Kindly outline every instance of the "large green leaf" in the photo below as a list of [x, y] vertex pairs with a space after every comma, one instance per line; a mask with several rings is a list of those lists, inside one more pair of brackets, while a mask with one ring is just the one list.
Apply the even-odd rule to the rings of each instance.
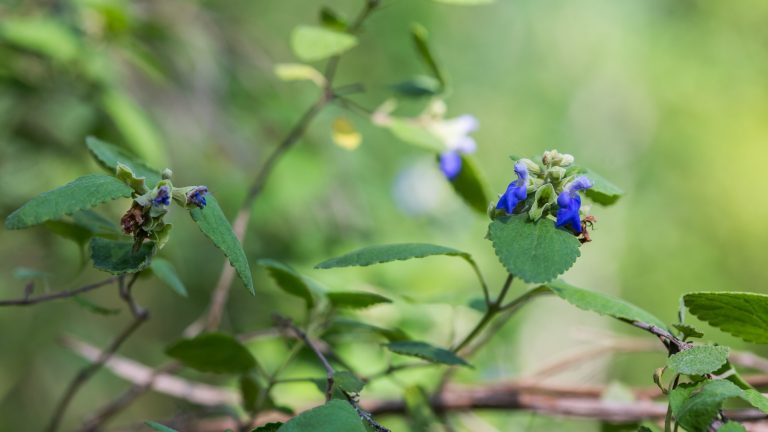
[[359, 333], [369, 333], [377, 335], [386, 339], [390, 342], [409, 340], [410, 338], [404, 331], [398, 328], [390, 329], [377, 326], [362, 322], [346, 317], [336, 317], [327, 331], [328, 334], [333, 335], [337, 334], [342, 335], [352, 335], [357, 338]]
[[348, 402], [340, 400], [332, 400], [323, 405], [304, 412], [295, 417], [284, 424], [278, 429], [278, 432], [367, 432], [361, 420], [356, 411]]
[[332, 305], [338, 308], [346, 308], [357, 309], [366, 308], [377, 304], [386, 303], [391, 303], [391, 300], [385, 297], [375, 293], [365, 292], [328, 292], [326, 295]]
[[464, 360], [451, 351], [442, 348], [436, 347], [424, 342], [416, 341], [400, 341], [390, 343], [385, 346], [391, 351], [398, 354], [420, 358], [430, 362], [451, 365], [459, 365], [472, 367]]
[[485, 182], [480, 173], [473, 158], [469, 155], [461, 154], [462, 164], [459, 174], [450, 182], [457, 194], [474, 210], [481, 214], [485, 215], [491, 200], [487, 192]]
[[340, 54], [352, 48], [357, 45], [358, 41], [356, 37], [348, 33], [340, 32], [317, 26], [298, 26], [293, 31], [291, 37], [291, 46], [295, 54], [304, 61], [316, 61]]
[[750, 388], [743, 391], [740, 397], [764, 413], [768, 414], [768, 399], [760, 392], [754, 388]]
[[678, 373], [688, 375], [702, 375], [712, 373], [718, 370], [727, 362], [728, 358], [729, 348], [724, 346], [700, 345], [674, 354], [668, 358], [667, 363], [668, 367]]
[[157, 250], [155, 242], [145, 241], [136, 252], [134, 249], [134, 242], [130, 241], [105, 239], [106, 238], [95, 237], [90, 242], [90, 251], [94, 266], [97, 269], [115, 274], [134, 273], [141, 271], [148, 267], [151, 263], [153, 257]]
[[749, 342], [768, 344], [768, 295], [752, 293], [734, 292], [700, 292], [686, 294], [683, 299], [691, 314], [717, 328]]
[[287, 293], [301, 298], [305, 301], [308, 308], [311, 308], [314, 304], [314, 298], [311, 289], [303, 277], [290, 267], [282, 263], [269, 259], [262, 259], [257, 261], [257, 263], [267, 269], [270, 275], [281, 289]]
[[318, 269], [326, 269], [342, 267], [359, 266], [365, 266], [396, 261], [440, 255], [460, 257], [468, 261], [472, 260], [471, 256], [467, 253], [453, 248], [436, 245], [419, 243], [402, 243], [400, 244], [377, 245], [356, 250], [347, 254], [321, 262], [314, 267]]
[[580, 242], [574, 235], [567, 231], [556, 228], [554, 222], [547, 218], [543, 218], [536, 222], [531, 222], [526, 214], [521, 214], [498, 219], [491, 223], [489, 229], [489, 236], [499, 260], [510, 273], [530, 283], [542, 283], [552, 280], [570, 268], [580, 255]]
[[247, 348], [232, 336], [220, 333], [206, 333], [191, 339], [184, 339], [177, 342], [166, 350], [166, 354], [178, 360], [188, 367], [205, 372], [232, 374], [242, 374], [248, 372], [256, 366], [256, 360]]
[[40, 224], [47, 221], [57, 219], [84, 209], [90, 208], [111, 200], [131, 197], [132, 189], [114, 177], [103, 175], [88, 175], [77, 179], [65, 185], [37, 196], [9, 215], [5, 221], [5, 228], [10, 229], [21, 229]]
[[617, 186], [610, 182], [600, 175], [589, 169], [582, 169], [582, 171], [586, 177], [590, 179], [593, 186], [585, 191], [587, 197], [596, 203], [606, 206], [614, 204], [625, 192]]
[[589, 311], [596, 312], [602, 315], [607, 315], [617, 319], [628, 321], [637, 321], [653, 325], [660, 328], [666, 328], [665, 323], [648, 312], [636, 306], [621, 299], [610, 296], [602, 293], [579, 288], [573, 286], [563, 281], [558, 279], [547, 284], [547, 287], [554, 293], [578, 308]]
[[194, 208], [190, 210], [191, 217], [198, 225], [200, 229], [227, 257], [245, 286], [251, 293], [255, 295], [251, 271], [245, 253], [232, 228], [214, 196], [210, 193], [206, 195], [207, 205], [203, 208]]
[[696, 387], [679, 387], [673, 390], [670, 395], [670, 403], [674, 417], [681, 426], [690, 432], [706, 432], [720, 409], [724, 401], [730, 398], [741, 396], [742, 391], [739, 387], [727, 380], [713, 380]]
[[152, 260], [150, 267], [155, 275], [175, 292], [183, 297], [187, 297], [188, 293], [184, 284], [181, 280], [172, 263], [162, 258], [156, 258]]
[[411, 26], [411, 38], [420, 57], [430, 70], [433, 75], [439, 82], [442, 88], [444, 88], [446, 84], [444, 76], [436, 61], [428, 42], [428, 32], [424, 26], [416, 23]]
[[144, 177], [149, 188], [154, 187], [161, 179], [161, 174], [155, 170], [151, 169], [137, 159], [137, 157], [131, 155], [121, 148], [100, 140], [91, 136], [86, 139], [86, 145], [92, 156], [97, 162], [109, 172], [115, 174], [118, 163], [128, 166], [137, 177]]

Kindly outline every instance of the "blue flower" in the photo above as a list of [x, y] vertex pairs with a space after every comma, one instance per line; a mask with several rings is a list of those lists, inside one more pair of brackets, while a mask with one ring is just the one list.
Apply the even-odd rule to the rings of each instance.
[[463, 115], [456, 118], [435, 123], [430, 126], [430, 131], [440, 139], [445, 144], [448, 149], [440, 155], [440, 169], [449, 180], [453, 180], [460, 173], [462, 165], [461, 154], [473, 153], [476, 149], [477, 143], [469, 134], [475, 131], [478, 127], [478, 121], [473, 115]]
[[518, 179], [510, 183], [505, 193], [500, 198], [496, 206], [496, 209], [504, 209], [508, 214], [512, 214], [515, 208], [520, 202], [525, 200], [527, 196], [528, 170], [525, 164], [518, 162], [515, 165], [514, 170], [518, 177]]
[[207, 203], [205, 196], [208, 192], [208, 188], [205, 186], [196, 186], [191, 191], [187, 193], [187, 204], [191, 204], [201, 208], [205, 207]]
[[170, 205], [171, 196], [169, 187], [163, 184], [157, 191], [156, 197], [152, 201], [152, 206], [166, 206]]
[[557, 213], [557, 218], [556, 227], [569, 227], [577, 234], [582, 233], [582, 225], [580, 217], [580, 212], [581, 198], [578, 192], [592, 187], [591, 181], [586, 176], [580, 176], [566, 186], [565, 190], [561, 192], [557, 199], [558, 208]]

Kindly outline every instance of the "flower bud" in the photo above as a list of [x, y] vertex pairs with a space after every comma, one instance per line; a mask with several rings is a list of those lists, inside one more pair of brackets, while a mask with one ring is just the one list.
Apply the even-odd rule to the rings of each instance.
[[172, 177], [173, 173], [169, 168], [165, 168], [162, 172], [162, 179], [168, 180], [169, 179]]
[[559, 165], [562, 167], [567, 167], [573, 164], [575, 160], [575, 159], [572, 155], [568, 154], [563, 154], [562, 153], [561, 158], [562, 159]]
[[559, 166], [552, 166], [554, 167], [549, 168], [547, 172], [550, 179], [556, 182], [558, 182], [562, 180], [565, 177], [566, 169]]
[[536, 175], [538, 175], [541, 171], [541, 170], [540, 166], [531, 160], [526, 158], [523, 158], [518, 160], [519, 163], [523, 163], [526, 167], [529, 173]]

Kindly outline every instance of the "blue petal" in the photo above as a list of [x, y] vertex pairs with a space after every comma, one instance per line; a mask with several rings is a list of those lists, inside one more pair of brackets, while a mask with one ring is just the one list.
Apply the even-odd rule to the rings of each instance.
[[558, 206], [556, 227], [570, 227], [576, 234], [580, 234], [582, 231], [581, 222], [579, 212], [581, 201], [580, 196], [576, 193], [571, 193], [564, 191], [559, 195], [557, 200]]
[[462, 165], [462, 161], [460, 153], [457, 151], [449, 151], [440, 155], [440, 168], [446, 177], [450, 180], [452, 180], [460, 173]]

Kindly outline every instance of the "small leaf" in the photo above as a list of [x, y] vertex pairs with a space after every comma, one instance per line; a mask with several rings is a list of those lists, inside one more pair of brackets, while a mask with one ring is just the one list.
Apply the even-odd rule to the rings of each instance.
[[362, 141], [362, 135], [357, 131], [352, 123], [346, 117], [339, 117], [334, 120], [332, 127], [332, 137], [335, 144], [347, 150], [354, 150], [359, 146]]
[[648, 312], [636, 306], [621, 299], [615, 298], [602, 293], [583, 289], [572, 286], [565, 282], [558, 279], [547, 284], [547, 287], [554, 293], [578, 308], [589, 311], [597, 312], [602, 315], [607, 315], [617, 319], [628, 321], [637, 321], [653, 325], [662, 329], [666, 327], [662, 321]]
[[289, 64], [276, 64], [274, 68], [275, 75], [282, 81], [296, 81], [307, 80], [311, 81], [321, 88], [326, 85], [326, 80], [322, 73], [311, 66], [298, 63], [293, 63]]
[[408, 80], [404, 81], [392, 86], [392, 88], [397, 94], [408, 97], [414, 97], [414, 98], [437, 95], [441, 90], [441, 86], [440, 82], [431, 76], [422, 75], [418, 75]]
[[0, 37], [13, 45], [47, 56], [57, 61], [66, 62], [76, 58], [80, 50], [79, 42], [74, 32], [60, 21], [55, 19], [42, 16], [33, 17], [5, 16], [0, 24]]
[[468, 206], [477, 212], [484, 215], [486, 214], [491, 199], [487, 192], [486, 184], [473, 158], [465, 154], [461, 155], [462, 164], [460, 172], [450, 183], [456, 192], [465, 202]]
[[332, 400], [323, 405], [302, 413], [282, 425], [277, 431], [281, 432], [367, 432], [361, 420], [356, 411], [348, 402], [340, 400]]
[[144, 164], [121, 148], [100, 140], [94, 137], [87, 137], [86, 144], [88, 149], [94, 159], [111, 174], [115, 173], [119, 162], [129, 167], [137, 177], [144, 177], [147, 184], [154, 186], [162, 179], [160, 173], [148, 167]]
[[188, 367], [204, 372], [231, 374], [242, 374], [248, 372], [256, 366], [256, 360], [247, 348], [232, 336], [220, 333], [206, 333], [191, 339], [184, 339], [177, 342], [166, 350], [166, 354], [178, 360]]
[[592, 181], [592, 187], [585, 191], [586, 196], [596, 203], [605, 206], [613, 205], [624, 193], [624, 191], [593, 171], [586, 169], [582, 169], [583, 174]]
[[682, 335], [682, 339], [696, 338], [700, 338], [704, 336], [704, 335], [693, 327], [689, 325], [685, 324], [673, 324], [673, 327], [679, 331]]
[[198, 225], [200, 229], [227, 257], [245, 286], [254, 296], [255, 294], [251, 272], [245, 253], [232, 228], [214, 196], [210, 193], [206, 195], [207, 205], [202, 209], [194, 208], [189, 211], [192, 218]]
[[360, 393], [364, 387], [364, 383], [352, 373], [348, 371], [339, 371], [334, 373], [333, 377], [334, 383], [338, 388], [345, 392], [350, 393]]
[[261, 259], [256, 262], [267, 270], [278, 286], [287, 293], [301, 298], [306, 302], [307, 308], [311, 308], [314, 304], [314, 300], [311, 289], [303, 278], [294, 270], [290, 267], [279, 262], [269, 259]]
[[700, 345], [674, 354], [668, 358], [667, 363], [668, 367], [680, 374], [691, 375], [702, 375], [711, 373], [717, 370], [725, 364], [728, 358], [729, 348], [722, 346]]
[[298, 26], [293, 31], [291, 37], [291, 46], [295, 54], [303, 61], [316, 61], [340, 54], [356, 46], [358, 42], [356, 37], [347, 33], [339, 32], [320, 27], [310, 26]]
[[499, 260], [510, 273], [530, 283], [540, 283], [550, 281], [570, 268], [580, 255], [580, 242], [574, 235], [564, 230], [556, 228], [554, 222], [547, 218], [534, 222], [529, 221], [527, 213], [494, 220], [490, 225], [489, 236]]
[[402, 329], [389, 329], [376, 326], [348, 318], [344, 317], [336, 317], [328, 331], [328, 333], [333, 334], [337, 333], [345, 335], [348, 335], [352, 332], [367, 332], [375, 334], [387, 339], [390, 342], [409, 340], [410, 338]]
[[341, 31], [346, 31], [348, 27], [348, 23], [346, 19], [342, 16], [327, 6], [322, 6], [320, 13], [320, 21], [324, 27], [332, 30]]
[[383, 303], [391, 303], [392, 301], [385, 297], [375, 293], [365, 292], [328, 292], [326, 295], [332, 305], [338, 308], [345, 308], [360, 309]]
[[[688, 431], [706, 431], [719, 411], [724, 401], [730, 398], [741, 396], [742, 390], [731, 382], [723, 380], [708, 381], [698, 387], [691, 388], [679, 387], [670, 393], [670, 402], [676, 421]], [[676, 403], [671, 403], [674, 398]]]
[[411, 28], [411, 34], [412, 40], [420, 57], [428, 67], [433, 75], [440, 84], [441, 88], [445, 88], [445, 79], [433, 55], [428, 43], [428, 32], [425, 27], [419, 24], [413, 24]]
[[760, 392], [752, 388], [742, 391], [741, 398], [748, 402], [754, 407], [758, 409], [764, 413], [768, 414], [768, 399]]
[[366, 266], [396, 261], [440, 255], [461, 257], [466, 260], [471, 260], [471, 256], [467, 253], [456, 249], [437, 245], [418, 243], [402, 243], [400, 244], [393, 244], [372, 246], [360, 249], [344, 255], [321, 262], [314, 267], [317, 269], [325, 269], [356, 266]]
[[283, 424], [282, 422], [271, 422], [256, 428], [251, 431], [252, 432], [277, 432], [279, 429]]
[[152, 262], [150, 266], [151, 269], [156, 276], [178, 294], [183, 297], [188, 297], [188, 293], [186, 288], [177, 273], [175, 268], [171, 262], [161, 258], [155, 258]]
[[243, 408], [248, 412], [252, 413], [256, 411], [258, 398], [259, 397], [260, 387], [257, 381], [249, 374], [245, 374], [240, 377], [239, 384]]
[[153, 257], [157, 250], [154, 242], [145, 241], [135, 253], [133, 241], [127, 241], [113, 240], [96, 237], [91, 240], [90, 245], [91, 256], [95, 268], [115, 274], [131, 273], [135, 273], [143, 270], [149, 266]]
[[734, 292], [701, 292], [685, 294], [683, 299], [691, 314], [717, 328], [749, 342], [768, 344], [768, 295], [752, 293]]
[[5, 229], [21, 229], [40, 224], [47, 221], [57, 219], [84, 209], [90, 208], [111, 200], [131, 197], [132, 189], [113, 177], [104, 175], [88, 175], [77, 179], [63, 186], [37, 196], [9, 215], [5, 221]]
[[430, 362], [451, 365], [459, 365], [471, 367], [469, 363], [464, 360], [451, 351], [441, 348], [435, 347], [427, 343], [418, 341], [401, 341], [389, 343], [385, 346], [391, 351], [398, 354], [416, 357], [426, 360]]
[[173, 429], [156, 422], [151, 421], [147, 421], [146, 420], [145, 425], [156, 431], [163, 432], [177, 432], [177, 431]]

